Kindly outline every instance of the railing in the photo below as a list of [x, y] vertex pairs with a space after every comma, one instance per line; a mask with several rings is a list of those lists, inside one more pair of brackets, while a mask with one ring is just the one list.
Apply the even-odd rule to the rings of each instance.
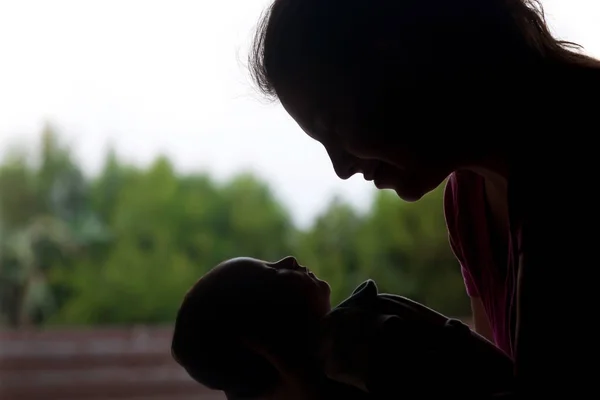
[[182, 368], [173, 361], [170, 354], [171, 329], [141, 327], [126, 329], [55, 330], [35, 332], [30, 331], [0, 332], [0, 399], [5, 400], [160, 400], [223, 400], [224, 396], [220, 393], [208, 390], [190, 379]]
[[185, 372], [172, 359], [170, 353], [171, 330], [160, 328], [133, 328], [129, 329], [107, 329], [70, 331], [62, 330], [34, 332], [0, 332], [0, 397], [4, 400], [92, 400], [126, 399], [147, 400], [220, 400], [225, 398], [220, 393], [209, 391], [190, 379]]

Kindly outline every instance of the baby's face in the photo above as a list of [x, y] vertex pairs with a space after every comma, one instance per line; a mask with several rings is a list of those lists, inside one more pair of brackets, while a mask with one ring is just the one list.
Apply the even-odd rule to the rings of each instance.
[[217, 267], [215, 272], [227, 275], [227, 279], [234, 279], [244, 281], [260, 281], [266, 284], [265, 286], [274, 288], [271, 294], [276, 298], [272, 300], [277, 302], [281, 295], [290, 298], [299, 297], [307, 299], [316, 317], [322, 317], [330, 311], [330, 287], [328, 283], [320, 279], [306, 267], [300, 265], [294, 257], [289, 256], [275, 262], [271, 262], [250, 258], [236, 258], [224, 262]]

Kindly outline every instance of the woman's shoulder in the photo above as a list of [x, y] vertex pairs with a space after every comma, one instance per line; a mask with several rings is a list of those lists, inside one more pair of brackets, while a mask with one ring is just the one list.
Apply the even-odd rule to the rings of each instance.
[[480, 241], [485, 241], [487, 236], [485, 196], [484, 180], [480, 175], [469, 171], [459, 171], [452, 174], [447, 181], [444, 196], [444, 212], [450, 245], [462, 268], [469, 294], [475, 295], [477, 291], [473, 282], [472, 271], [476, 266], [482, 255], [478, 249]]
[[469, 214], [481, 212], [485, 210], [484, 185], [484, 179], [479, 175], [470, 171], [456, 171], [450, 175], [447, 181], [444, 193], [444, 212], [447, 224], [449, 229], [455, 226], [458, 220], [459, 214]]
[[459, 196], [463, 196], [475, 193], [480, 193], [484, 186], [484, 180], [482, 176], [472, 171], [464, 170], [452, 172], [448, 178], [445, 190], [445, 196], [446, 200], [450, 196], [454, 197]]

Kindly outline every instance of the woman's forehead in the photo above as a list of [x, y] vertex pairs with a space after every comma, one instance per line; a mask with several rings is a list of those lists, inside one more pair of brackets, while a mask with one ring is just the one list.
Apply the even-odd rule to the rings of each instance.
[[315, 138], [316, 127], [319, 125], [319, 119], [316, 115], [314, 107], [310, 105], [310, 101], [307, 96], [299, 91], [289, 92], [282, 91], [280, 98], [281, 104], [286, 111], [296, 122], [305, 133], [314, 138]]
[[297, 90], [290, 89], [288, 90], [282, 90], [279, 97], [282, 105], [287, 112], [307, 135], [321, 142], [327, 139], [334, 127], [334, 123], [336, 116], [336, 103], [332, 96], [328, 96], [323, 92], [319, 94], [315, 94], [308, 90], [297, 89]]

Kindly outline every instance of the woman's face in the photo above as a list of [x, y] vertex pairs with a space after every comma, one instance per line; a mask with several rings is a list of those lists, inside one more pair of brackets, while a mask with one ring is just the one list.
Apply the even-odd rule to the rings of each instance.
[[342, 179], [347, 179], [357, 173], [362, 173], [365, 179], [373, 182], [378, 189], [394, 189], [399, 197], [407, 201], [416, 201], [441, 184], [446, 177], [465, 162], [464, 147], [452, 141], [452, 129], [457, 127], [455, 122], [461, 117], [453, 113], [452, 121], [441, 115], [431, 101], [424, 101], [424, 94], [418, 98], [412, 95], [409, 100], [396, 100], [388, 93], [370, 94], [366, 96], [343, 95], [331, 100], [325, 100], [322, 94], [309, 95], [305, 90], [282, 89], [277, 92], [285, 109], [308, 135], [322, 144], [326, 150], [336, 173]]

